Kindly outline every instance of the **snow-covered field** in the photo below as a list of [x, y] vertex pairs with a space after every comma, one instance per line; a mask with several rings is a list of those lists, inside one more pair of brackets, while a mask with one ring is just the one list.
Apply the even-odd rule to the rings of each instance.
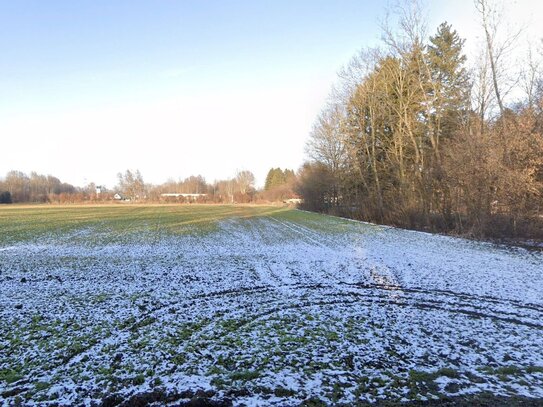
[[[543, 399], [543, 253], [361, 223], [292, 210], [205, 207], [189, 217], [187, 207], [120, 208], [118, 213], [130, 220], [117, 227], [115, 208], [106, 216], [89, 219], [82, 215], [68, 227], [57, 218], [48, 224], [47, 210], [42, 210], [34, 236], [28, 223], [33, 211], [13, 216], [14, 209], [0, 211], [0, 375], [0, 405], [109, 405], [146, 400], [162, 405], [202, 397], [228, 405], [299, 405], [304, 401], [313, 405], [350, 405], [357, 402], [421, 400], [483, 392]], [[77, 219], [78, 211], [70, 211], [66, 218]]]

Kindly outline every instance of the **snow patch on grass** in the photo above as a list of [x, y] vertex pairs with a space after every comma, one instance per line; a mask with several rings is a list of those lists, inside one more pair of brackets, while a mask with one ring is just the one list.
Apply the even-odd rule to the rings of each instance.
[[422, 400], [488, 391], [506, 396], [543, 397], [543, 253], [324, 217], [293, 211], [274, 212], [253, 216], [242, 210], [218, 220], [201, 234], [195, 217], [188, 226], [172, 215], [136, 217], [121, 230], [106, 223], [51, 232], [34, 241], [12, 242], [0, 247], [0, 391], [0, 402], [31, 405], [95, 403], [114, 393], [126, 400], [137, 394], [161, 388], [165, 393], [200, 390], [249, 405], [295, 404], [313, 398], [329, 404], [381, 400]]

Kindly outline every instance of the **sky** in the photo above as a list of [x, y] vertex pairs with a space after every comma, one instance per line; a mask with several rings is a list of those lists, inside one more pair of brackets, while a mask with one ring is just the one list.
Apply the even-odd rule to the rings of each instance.
[[[234, 176], [237, 170], [250, 170], [255, 174], [258, 186], [262, 186], [267, 172], [272, 167], [298, 169], [306, 158], [304, 147], [316, 117], [325, 104], [340, 69], [360, 48], [381, 44], [380, 24], [386, 19], [387, 2], [354, 0], [198, 1], [110, 1], [16, 1], [0, 0], [0, 177], [10, 170], [51, 174], [80, 187], [90, 182], [114, 187], [117, 173], [139, 168], [146, 182], [156, 183], [201, 174], [209, 182]], [[480, 35], [472, 0], [427, 0], [428, 32], [433, 33], [438, 24], [446, 20], [465, 38], [467, 55], [475, 54]], [[536, 1], [512, 0], [506, 3], [507, 16], [513, 26], [524, 26], [522, 44], [543, 36], [543, 29], [533, 22], [543, 21], [543, 5]]]

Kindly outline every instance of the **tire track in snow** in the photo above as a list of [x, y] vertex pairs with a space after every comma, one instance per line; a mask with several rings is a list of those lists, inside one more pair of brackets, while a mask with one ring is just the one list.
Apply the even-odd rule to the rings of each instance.
[[[194, 332], [194, 338], [202, 348], [203, 355], [193, 355], [198, 366], [207, 363], [203, 356], [210, 357], [212, 361], [221, 345], [208, 340], [215, 331], [220, 335], [222, 322], [232, 319], [242, 321], [237, 329], [258, 332], [259, 321], [273, 320], [276, 315], [313, 307], [318, 315], [332, 315], [342, 319], [341, 313], [335, 311], [343, 305], [348, 315], [364, 315], [371, 321], [386, 325], [387, 333], [395, 330], [389, 326], [408, 326], [411, 316], [415, 316], [423, 328], [426, 316], [435, 326], [455, 330], [464, 327], [465, 318], [484, 321], [472, 325], [483, 327], [490, 337], [494, 328], [497, 338], [509, 332], [525, 334], [527, 339], [542, 330], [543, 306], [496, 297], [445, 290], [429, 289], [419, 286], [400, 287], [395, 277], [400, 271], [382, 261], [371, 250], [379, 250], [381, 246], [371, 247], [369, 253], [342, 250], [342, 244], [353, 250], [353, 244], [345, 238], [333, 242], [324, 231], [321, 239], [314, 232], [296, 224], [263, 218], [225, 223], [223, 229], [209, 237], [163, 239], [161, 220], [146, 223], [154, 232], [144, 236], [130, 232], [116, 250], [121, 257], [125, 254], [125, 244], [135, 243], [134, 251], [145, 250], [144, 256], [136, 257], [147, 266], [164, 253], [162, 246], [183, 256], [182, 266], [174, 270], [175, 276], [199, 277], [194, 280], [188, 279], [187, 292], [172, 291], [168, 285], [160, 286], [148, 296], [151, 302], [144, 311], [138, 313], [134, 322], [126, 327], [114, 330], [104, 343], [68, 361], [68, 365], [54, 371], [67, 378], [83, 363], [83, 367], [92, 371], [93, 363], [107, 363], [114, 353], [98, 354], [105, 343], [137, 357], [139, 351], [127, 340], [143, 338], [160, 339], [162, 333], [200, 317], [210, 317], [210, 321]], [[150, 283], [134, 286], [138, 290], [154, 288], [152, 278], [160, 279], [162, 268], [144, 270]], [[529, 348], [522, 336], [507, 343], [518, 343], [520, 350], [514, 348], [531, 363], [539, 359], [526, 354]], [[163, 348], [153, 349], [159, 342], [153, 342], [141, 351], [143, 355], [162, 354]], [[254, 265], [261, 265], [262, 278], [243, 278], [244, 270], [249, 276]], [[452, 339], [443, 338], [443, 346], [451, 348], [458, 345], [458, 336]], [[488, 345], [488, 341], [471, 328], [477, 345]], [[137, 270], [129, 270], [122, 264], [118, 272], [137, 275]], [[345, 235], [353, 239], [360, 239], [360, 234], [353, 232]], [[494, 355], [491, 349], [484, 349], [480, 355]], [[298, 312], [291, 312], [293, 318], [304, 317]], [[49, 370], [36, 373], [53, 377]], [[310, 350], [311, 344], [300, 348], [302, 352]], [[291, 236], [303, 236], [292, 244]], [[100, 385], [95, 382], [89, 388], [93, 391]], [[415, 349], [421, 336], [414, 336]], [[266, 264], [271, 260], [277, 261], [277, 266]], [[127, 290], [120, 292], [126, 295], [136, 292]], [[83, 362], [83, 356], [89, 356], [91, 361]], [[176, 314], [169, 314], [169, 307], [176, 310]], [[295, 257], [297, 250], [300, 254], [299, 263]], [[476, 364], [469, 362], [467, 368], [473, 368]], [[208, 291], [210, 287], [226, 289]], [[488, 324], [486, 320], [495, 322], [500, 325]], [[242, 345], [235, 352], [244, 352]], [[205, 249], [195, 255], [202, 245]], [[278, 239], [278, 245], [269, 244]], [[243, 236], [243, 230], [251, 232]], [[289, 235], [282, 240], [281, 234]], [[300, 269], [298, 273], [290, 267]], [[141, 260], [146, 256], [152, 259]]]

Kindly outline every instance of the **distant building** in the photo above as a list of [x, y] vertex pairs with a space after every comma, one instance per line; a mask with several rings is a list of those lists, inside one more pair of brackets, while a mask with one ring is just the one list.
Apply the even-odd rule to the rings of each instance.
[[126, 198], [122, 195], [123, 194], [118, 193], [117, 193], [113, 196], [114, 200], [130, 200]]
[[299, 198], [289, 198], [291, 199], [286, 199], [282, 202], [291, 205], [295, 205], [303, 203], [303, 199]]
[[199, 198], [203, 198], [207, 196], [207, 194], [203, 194], [195, 193], [197, 194], [183, 193], [165, 193], [161, 194], [161, 197], [166, 197], [164, 198], [171, 197], [179, 198], [181, 197], [187, 200], [188, 201], [195, 201], [199, 199]]
[[105, 187], [101, 186], [96, 186], [95, 188], [95, 192], [98, 196], [99, 195], [103, 192], [105, 192]]

